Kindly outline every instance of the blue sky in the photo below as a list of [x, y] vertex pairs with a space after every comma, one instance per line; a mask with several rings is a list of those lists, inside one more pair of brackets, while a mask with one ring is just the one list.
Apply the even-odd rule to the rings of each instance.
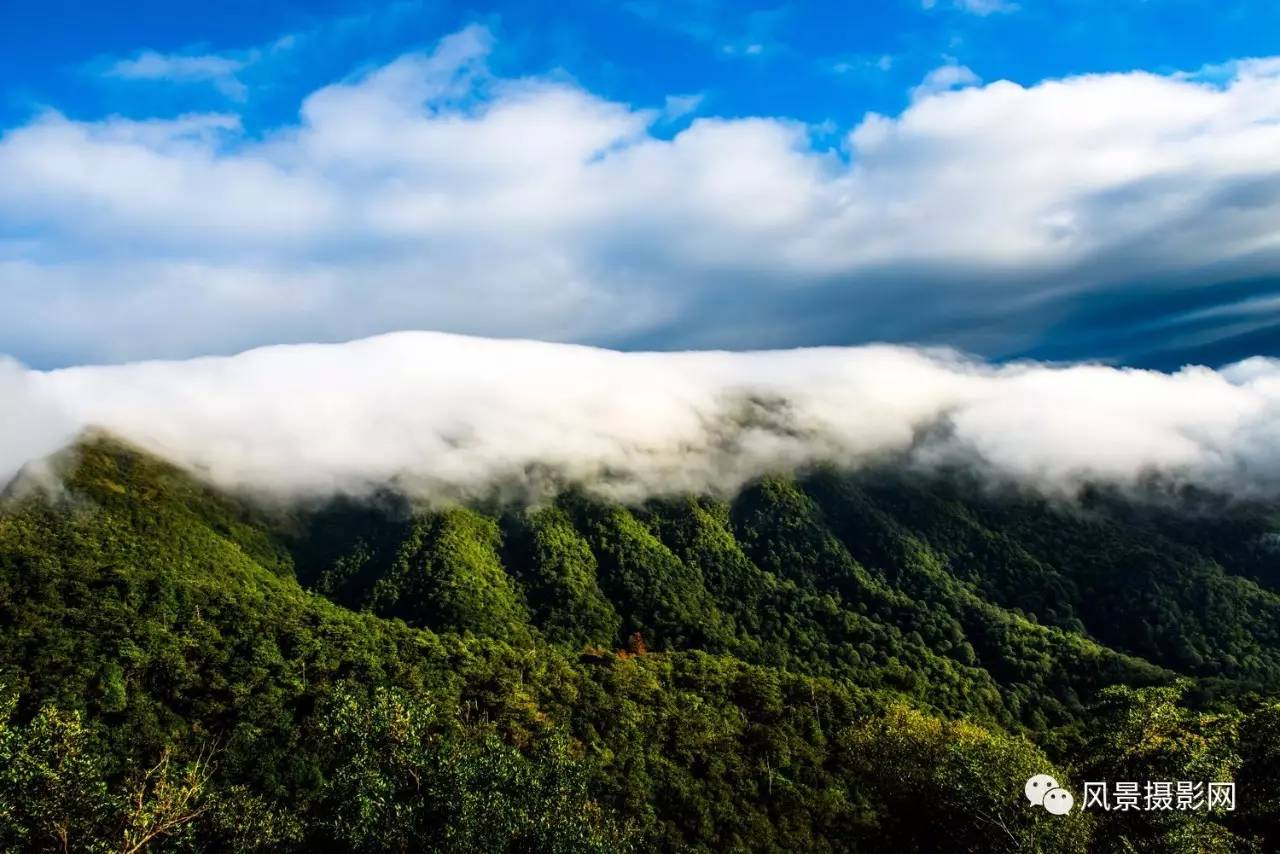
[[717, 0], [490, 4], [398, 3], [83, 3], [9, 1], [0, 38], [0, 294], [0, 350], [36, 367], [227, 352], [263, 344], [348, 338], [406, 327], [575, 341], [628, 348], [763, 347], [896, 341], [960, 347], [991, 358], [1095, 359], [1168, 368], [1189, 360], [1215, 364], [1276, 350], [1280, 151], [1269, 134], [1280, 121], [1280, 66], [1267, 62], [1280, 27], [1276, 3], [1184, 0], [903, 0], [754, 6]]
[[718, 116], [780, 115], [847, 128], [866, 111], [895, 112], [905, 105], [909, 88], [948, 58], [971, 68], [985, 79], [1009, 79], [1025, 84], [1072, 74], [1128, 70], [1178, 71], [1274, 52], [1280, 29], [1280, 6], [1260, 0], [1221, 3], [1202, 0], [968, 0], [893, 0], [871, 3], [740, 4], [722, 0], [601, 2], [455, 4], [419, 2], [221, 2], [215, 7], [149, 0], [132, 3], [8, 0], [0, 43], [0, 78], [6, 82], [0, 118], [11, 126], [45, 105], [84, 118], [115, 112], [132, 116], [163, 115], [177, 106], [218, 109], [216, 94], [189, 87], [178, 96], [162, 87], [118, 86], [96, 74], [104, 65], [144, 50], [182, 54], [233, 54], [270, 45], [288, 35], [316, 34], [318, 43], [249, 76], [258, 83], [245, 113], [262, 128], [294, 120], [301, 95], [354, 71], [430, 45], [443, 35], [479, 21], [500, 37], [492, 61], [503, 74], [562, 72], [599, 95], [641, 104], [659, 104], [670, 93], [701, 92]]

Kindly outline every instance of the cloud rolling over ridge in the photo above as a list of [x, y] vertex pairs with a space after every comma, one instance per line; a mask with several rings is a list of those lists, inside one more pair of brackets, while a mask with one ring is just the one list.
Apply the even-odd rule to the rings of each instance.
[[275, 346], [226, 357], [33, 371], [11, 362], [0, 365], [0, 400], [11, 416], [0, 428], [0, 470], [7, 478], [26, 462], [54, 452], [88, 427], [101, 427], [203, 474], [216, 484], [290, 497], [365, 490], [394, 481], [427, 498], [477, 497], [499, 486], [533, 494], [570, 480], [628, 499], [680, 491], [729, 493], [751, 478], [817, 463], [856, 465], [890, 454], [906, 454], [919, 465], [955, 463], [1056, 494], [1071, 493], [1087, 480], [1129, 486], [1150, 475], [1237, 493], [1273, 495], [1280, 491], [1280, 363], [1257, 358], [1219, 371], [1193, 367], [1171, 374], [1097, 366], [989, 365], [951, 352], [880, 346], [749, 352], [626, 353], [578, 346], [407, 331], [343, 344]]

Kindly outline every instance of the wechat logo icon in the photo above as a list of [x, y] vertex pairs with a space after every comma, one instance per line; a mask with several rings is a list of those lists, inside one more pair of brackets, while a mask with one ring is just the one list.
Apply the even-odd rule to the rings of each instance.
[[1055, 778], [1046, 774], [1039, 774], [1028, 779], [1024, 786], [1024, 793], [1031, 804], [1044, 807], [1050, 813], [1056, 815], [1064, 815], [1070, 812], [1074, 805], [1074, 797], [1069, 791], [1059, 785]]

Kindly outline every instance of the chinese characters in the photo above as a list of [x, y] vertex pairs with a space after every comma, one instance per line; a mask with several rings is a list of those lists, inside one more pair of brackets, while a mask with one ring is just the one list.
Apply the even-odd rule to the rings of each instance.
[[1104, 781], [1089, 781], [1084, 783], [1084, 795], [1081, 809], [1098, 809], [1106, 811], [1235, 811], [1236, 795], [1234, 782], [1170, 781], [1148, 781], [1141, 784], [1135, 781], [1119, 781], [1112, 783]]

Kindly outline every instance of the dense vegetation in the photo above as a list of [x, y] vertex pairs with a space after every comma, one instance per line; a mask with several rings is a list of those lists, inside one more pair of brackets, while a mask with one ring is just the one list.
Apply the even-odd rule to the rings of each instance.
[[[0, 512], [0, 850], [528, 851], [727, 850], [760, 851], [1266, 851], [1280, 849], [1280, 575], [1274, 551], [1275, 509], [1189, 494], [1138, 502], [1099, 492], [1068, 504], [980, 487], [959, 475], [924, 477], [887, 469], [762, 480], [728, 502], [700, 496], [671, 497], [631, 508], [572, 490], [541, 506], [418, 507], [394, 493], [280, 511], [219, 494], [167, 464], [101, 436], [68, 454], [58, 486], [15, 488]], [[1235, 812], [1080, 812], [1058, 817], [1025, 803], [1022, 781], [1044, 771], [1074, 785], [1084, 780], [1236, 780], [1239, 804]]]

